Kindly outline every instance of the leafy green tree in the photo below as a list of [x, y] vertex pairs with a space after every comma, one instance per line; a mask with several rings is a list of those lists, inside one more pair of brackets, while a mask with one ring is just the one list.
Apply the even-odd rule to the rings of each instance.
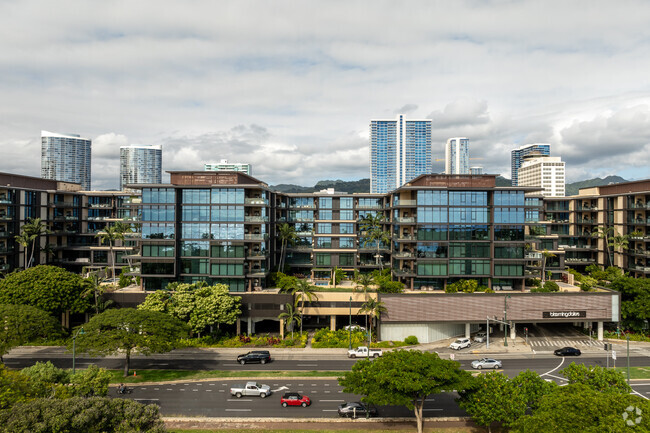
[[597, 391], [584, 384], [574, 383], [557, 389], [543, 397], [538, 408], [531, 413], [520, 418], [512, 425], [511, 433], [599, 433], [645, 432], [650, 431], [650, 417], [645, 415], [650, 413], [650, 402], [635, 395]]
[[376, 298], [368, 297], [364, 303], [359, 310], [357, 314], [363, 314], [367, 313], [370, 318], [370, 328], [371, 334], [375, 324], [381, 316], [381, 314], [387, 312], [387, 309], [384, 302], [380, 301]]
[[294, 305], [290, 303], [286, 303], [284, 312], [278, 315], [278, 319], [285, 319], [285, 328], [291, 331], [291, 335], [292, 341], [294, 334], [294, 328], [293, 323], [301, 324], [302, 320], [301, 318], [301, 314], [298, 313], [294, 307]]
[[33, 385], [38, 391], [39, 397], [52, 398], [68, 398], [74, 396], [88, 397], [91, 396], [103, 396], [107, 395], [111, 374], [106, 370], [93, 365], [84, 370], [79, 370], [73, 374], [70, 370], [61, 369], [55, 366], [49, 361], [45, 362], [37, 362], [32, 366], [23, 369], [19, 372], [30, 379]]
[[367, 294], [369, 288], [374, 282], [374, 278], [372, 274], [364, 274], [358, 273], [355, 277], [356, 288], [360, 288], [363, 290], [364, 294]]
[[11, 304], [30, 305], [45, 311], [58, 315], [68, 311], [75, 313], [82, 313], [87, 311], [90, 305], [86, 290], [86, 284], [80, 276], [55, 266], [39, 265], [28, 269], [10, 274], [0, 281], [0, 304]]
[[3, 356], [14, 347], [22, 345], [36, 338], [52, 338], [62, 335], [61, 328], [57, 321], [50, 315], [44, 311], [28, 305], [14, 305], [0, 304], [0, 362], [3, 362]]
[[134, 432], [165, 433], [165, 429], [156, 405], [144, 405], [128, 399], [116, 399], [98, 397], [90, 398], [76, 397], [64, 400], [38, 399], [16, 404], [9, 410], [0, 410], [0, 433], [35, 432], [96, 433], [121, 433]]
[[540, 377], [538, 373], [530, 370], [525, 370], [510, 380], [514, 388], [514, 390], [522, 396], [528, 408], [534, 410], [538, 408], [542, 398], [546, 395], [552, 393], [557, 388], [557, 384], [554, 382], [548, 382]]
[[105, 311], [109, 306], [113, 304], [113, 300], [104, 300], [102, 296], [106, 291], [106, 287], [102, 284], [104, 280], [103, 278], [100, 278], [97, 272], [93, 272], [86, 280], [86, 290], [85, 295], [92, 296], [94, 303], [93, 307], [95, 310], [95, 314]]
[[8, 409], [17, 403], [27, 401], [36, 398], [40, 396], [38, 387], [34, 385], [30, 378], [18, 372], [7, 370], [3, 364], [0, 364], [0, 414], [4, 409]]
[[72, 385], [74, 395], [77, 396], [87, 397], [94, 396], [106, 396], [108, 392], [108, 387], [111, 377], [111, 373], [108, 371], [95, 365], [91, 365], [86, 369], [81, 369], [70, 375], [69, 383]]
[[418, 351], [399, 350], [388, 352], [383, 356], [372, 361], [368, 360], [362, 360], [355, 363], [351, 370], [338, 379], [340, 385], [344, 387], [343, 392], [363, 395], [362, 401], [379, 405], [392, 405], [405, 406], [414, 411], [417, 424], [418, 433], [422, 433], [423, 421], [423, 405], [427, 396], [441, 392], [464, 389], [471, 376], [468, 372], [461, 370], [458, 362], [440, 359], [438, 354]]
[[627, 276], [623, 276], [615, 279], [608, 287], [621, 293], [621, 315], [624, 329], [632, 329], [639, 332], [644, 330], [648, 319], [650, 319], [650, 279], [646, 278], [634, 278]]
[[164, 313], [152, 311], [124, 308], [122, 309], [110, 309], [93, 317], [83, 326], [85, 333], [77, 335], [76, 344], [78, 351], [92, 354], [109, 355], [121, 353], [125, 354], [124, 377], [128, 375], [130, 364], [131, 354], [135, 350], [142, 354], [163, 353], [173, 350], [177, 345], [178, 340], [187, 336], [187, 325], [179, 320]]
[[459, 406], [467, 411], [476, 423], [487, 428], [488, 432], [491, 433], [491, 428], [494, 423], [499, 423], [504, 426], [508, 426], [525, 414], [527, 407], [525, 396], [517, 390], [507, 376], [499, 372], [491, 372], [474, 377], [467, 388], [460, 392]]
[[166, 290], [160, 290], [147, 295], [144, 302], [137, 307], [141, 310], [163, 312], [188, 324], [192, 332], [200, 335], [206, 327], [218, 326], [222, 324], [234, 324], [241, 314], [241, 298], [230, 295], [228, 286], [221, 284], [208, 286], [203, 282], [193, 284], [179, 284], [173, 283], [168, 285]]
[[374, 242], [377, 248], [376, 257], [377, 266], [381, 269], [383, 268], [380, 251], [380, 244], [390, 245], [391, 239], [390, 232], [384, 229], [384, 225], [386, 222], [383, 214], [378, 213], [374, 215], [370, 214], [363, 217], [360, 223], [360, 235], [363, 241], [363, 245], [364, 247]]
[[641, 235], [641, 232], [633, 232], [624, 235], [617, 232], [615, 228], [611, 226], [601, 226], [597, 227], [597, 236], [604, 240], [606, 253], [609, 260], [610, 267], [614, 267], [612, 255], [612, 249], [614, 252], [621, 251], [626, 251], [629, 247], [629, 242], [631, 238]]
[[278, 236], [281, 241], [281, 254], [280, 261], [278, 267], [278, 271], [281, 272], [285, 270], [283, 268], [286, 255], [286, 250], [288, 245], [292, 245], [298, 238], [295, 228], [292, 224], [286, 223], [281, 224], [277, 225]]
[[572, 363], [567, 367], [560, 371], [568, 380], [569, 384], [580, 383], [588, 386], [596, 391], [605, 392], [630, 393], [632, 390], [626, 382], [624, 375], [619, 371], [598, 366], [589, 366], [581, 364]]

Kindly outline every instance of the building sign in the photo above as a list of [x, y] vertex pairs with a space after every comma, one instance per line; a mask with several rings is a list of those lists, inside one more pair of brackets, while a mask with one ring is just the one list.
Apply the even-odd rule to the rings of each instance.
[[542, 318], [550, 318], [555, 319], [562, 318], [560, 319], [585, 318], [586, 316], [586, 311], [580, 311], [571, 310], [567, 311], [558, 311], [542, 312]]

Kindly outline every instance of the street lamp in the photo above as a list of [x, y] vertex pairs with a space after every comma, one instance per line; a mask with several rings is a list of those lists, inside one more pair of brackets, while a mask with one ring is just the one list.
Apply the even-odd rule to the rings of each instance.
[[508, 346], [507, 339], [508, 326], [507, 319], [507, 299], [512, 297], [510, 296], [512, 295], [506, 295], [504, 298], [504, 346], [506, 347]]
[[75, 374], [75, 370], [76, 350], [76, 339], [78, 335], [83, 335], [84, 331], [83, 327], [80, 327], [73, 335], [73, 350], [72, 369], [72, 373]]
[[349, 334], [349, 350], [353, 349], [352, 348], [351, 341], [351, 333], [352, 329], [351, 316], [352, 296], [350, 296], [349, 301], [349, 328], [348, 326]]

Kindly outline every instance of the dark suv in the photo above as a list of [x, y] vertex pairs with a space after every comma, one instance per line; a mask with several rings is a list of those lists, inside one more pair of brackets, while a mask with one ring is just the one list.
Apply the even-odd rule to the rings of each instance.
[[241, 365], [245, 365], [247, 363], [258, 363], [265, 364], [271, 361], [271, 357], [269, 351], [251, 351], [246, 354], [237, 356], [237, 360]]
[[359, 402], [350, 402], [339, 405], [338, 410], [338, 415], [341, 417], [357, 418], [358, 417], [365, 417], [368, 415], [374, 417], [378, 415], [378, 412], [376, 407]]

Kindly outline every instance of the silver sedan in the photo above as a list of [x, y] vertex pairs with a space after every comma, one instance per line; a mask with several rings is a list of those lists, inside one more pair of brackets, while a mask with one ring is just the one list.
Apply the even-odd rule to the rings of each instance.
[[488, 368], [495, 369], [502, 368], [502, 363], [501, 361], [489, 358], [485, 358], [478, 360], [471, 362], [472, 368], [479, 369]]

